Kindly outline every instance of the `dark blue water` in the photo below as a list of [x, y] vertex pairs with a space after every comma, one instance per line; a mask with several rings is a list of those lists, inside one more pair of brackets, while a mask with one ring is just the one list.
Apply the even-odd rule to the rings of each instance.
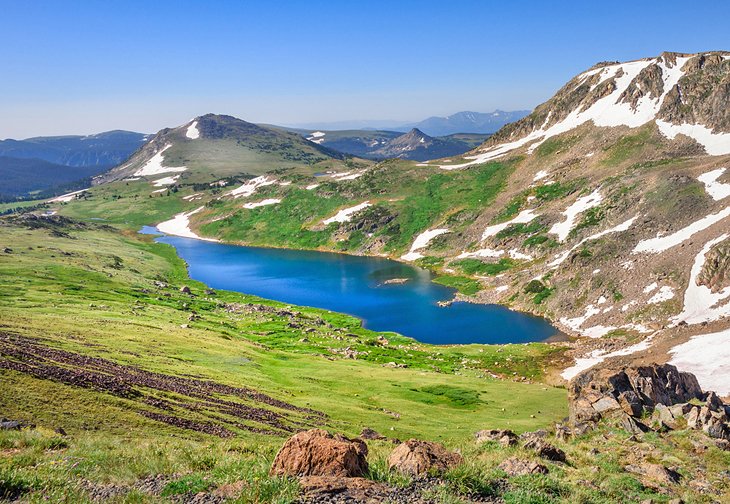
[[[431, 344], [518, 343], [541, 341], [559, 333], [544, 319], [509, 310], [501, 306], [457, 302], [445, 307], [438, 306], [437, 302], [451, 299], [454, 293], [452, 289], [431, 283], [431, 272], [387, 259], [318, 252], [238, 246], [163, 235], [157, 241], [173, 245], [179, 256], [189, 264], [189, 276], [214, 288], [235, 291], [298, 305], [318, 307], [359, 317], [367, 328], [378, 331], [393, 331]], [[408, 278], [404, 284], [385, 284], [386, 280]], [[155, 233], [155, 229], [146, 227], [142, 232]]]

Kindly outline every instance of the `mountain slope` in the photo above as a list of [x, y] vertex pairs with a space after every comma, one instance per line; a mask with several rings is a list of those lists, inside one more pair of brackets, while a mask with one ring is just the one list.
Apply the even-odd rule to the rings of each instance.
[[345, 161], [345, 155], [308, 141], [294, 133], [262, 127], [230, 116], [207, 114], [179, 127], [164, 129], [158, 133], [126, 162], [96, 179], [95, 184], [126, 178], [151, 177], [165, 173], [180, 173], [173, 177], [199, 181], [245, 174], [254, 175], [277, 169], [306, 169], [311, 171], [311, 167], [323, 163], [322, 168], [329, 162], [339, 165]]
[[548, 317], [570, 334], [583, 337], [573, 342], [577, 364], [561, 371], [564, 379], [607, 358], [641, 360], [651, 352], [652, 359], [672, 360], [698, 375], [701, 385], [730, 395], [730, 372], [718, 381], [713, 372], [729, 356], [702, 354], [693, 347], [692, 337], [730, 340], [730, 264], [727, 259], [730, 211], [730, 150], [727, 101], [730, 90], [730, 53], [668, 54], [635, 62], [601, 64], [571, 79], [557, 94], [524, 119], [507, 126], [466, 156], [426, 164], [397, 159], [341, 171], [280, 172], [270, 171], [253, 180], [237, 182], [235, 190], [208, 188], [180, 178], [173, 193], [137, 212], [139, 190], [114, 185], [101, 188], [63, 210], [71, 216], [104, 218], [137, 225], [161, 222], [180, 212], [192, 233], [236, 243], [333, 250], [359, 254], [388, 255], [431, 268], [439, 274], [437, 281], [461, 288], [480, 302], [497, 302]]
[[60, 165], [37, 159], [25, 159], [0, 156], [0, 194], [0, 200], [12, 200], [19, 197], [31, 195], [35, 193], [41, 193], [56, 189], [73, 187], [73, 183], [88, 184], [88, 178], [98, 173], [98, 167], [75, 167]]
[[0, 141], [0, 156], [28, 159], [38, 159], [61, 165], [79, 167], [91, 166], [105, 168], [113, 167], [125, 160], [148, 139], [148, 135], [126, 131], [111, 131], [87, 136], [65, 136], [28, 138], [24, 140], [14, 140], [10, 139]]

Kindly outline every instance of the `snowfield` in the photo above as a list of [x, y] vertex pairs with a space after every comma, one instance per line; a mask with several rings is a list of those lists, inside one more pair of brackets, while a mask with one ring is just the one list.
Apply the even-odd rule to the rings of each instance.
[[695, 140], [703, 146], [707, 154], [716, 156], [730, 153], [730, 133], [714, 133], [708, 128], [702, 125], [696, 124], [686, 124], [676, 125], [659, 120], [656, 120], [657, 124], [661, 133], [669, 139], [674, 139], [678, 134], [682, 134]]
[[568, 250], [554, 257], [554, 260], [548, 264], [549, 267], [556, 268], [568, 258], [572, 252], [586, 242], [597, 239], [609, 234], [627, 231], [631, 227], [638, 216], [634, 216], [626, 221], [613, 227], [592, 235], [585, 238]]
[[698, 180], [704, 184], [707, 193], [716, 201], [718, 201], [730, 196], [730, 184], [717, 182], [717, 179], [725, 173], [726, 168], [720, 168], [704, 174], [698, 177]]
[[581, 213], [600, 204], [603, 199], [598, 188], [594, 192], [589, 195], [579, 198], [563, 212], [565, 219], [563, 222], [557, 223], [550, 228], [549, 233], [558, 235], [559, 241], [563, 241], [567, 238], [575, 223], [577, 216]]
[[728, 238], [729, 234], [723, 234], [707, 242], [696, 257], [690, 272], [690, 278], [684, 296], [684, 304], [682, 312], [671, 320], [675, 323], [684, 322], [691, 325], [714, 321], [730, 315], [730, 286], [718, 292], [714, 292], [707, 286], [697, 284], [697, 279], [705, 263], [706, 255], [712, 247]]
[[482, 237], [482, 241], [492, 236], [497, 235], [501, 231], [513, 224], [524, 223], [528, 223], [540, 215], [535, 214], [533, 209], [529, 209], [521, 212], [514, 218], [509, 221], [487, 227], [483, 233]]
[[353, 215], [358, 212], [372, 205], [367, 201], [366, 201], [355, 206], [343, 209], [333, 216], [323, 221], [323, 224], [327, 225], [335, 222], [340, 223], [346, 222], [350, 221]]
[[236, 188], [226, 194], [232, 196], [235, 198], [251, 196], [259, 187], [262, 187], [275, 184], [277, 180], [268, 178], [267, 176], [259, 176], [246, 182], [237, 188]]
[[273, 198], [266, 199], [256, 202], [252, 202], [244, 204], [242, 208], [249, 209], [254, 209], [259, 207], [271, 205], [276, 204], [281, 202], [281, 199]]
[[176, 215], [170, 220], [162, 222], [155, 227], [161, 232], [170, 235], [203, 240], [208, 241], [218, 241], [218, 240], [207, 238], [202, 238], [191, 230], [189, 218], [193, 215], [198, 213], [204, 209], [204, 205], [194, 210], [188, 212], [184, 212]]
[[83, 190], [76, 191], [59, 196], [49, 200], [48, 199], [48, 203], [64, 202], [68, 202], [73, 200], [76, 196], [86, 191], [86, 189], [81, 189]]
[[413, 261], [424, 256], [416, 251], [427, 247], [434, 238], [438, 236], [449, 232], [449, 229], [445, 228], [437, 228], [439, 229], [427, 230], [416, 237], [408, 253], [401, 257], [404, 261]]
[[695, 234], [708, 228], [724, 219], [730, 215], [730, 207], [728, 207], [715, 214], [710, 214], [702, 218], [686, 227], [666, 236], [659, 236], [655, 238], [643, 240], [637, 244], [632, 253], [661, 253], [677, 245], [690, 238]]
[[171, 185], [176, 183], [179, 177], [179, 175], [175, 176], [172, 176], [166, 177], [159, 179], [153, 181], [153, 186], [158, 187], [164, 186]]
[[197, 120], [194, 120], [186, 130], [186, 137], [190, 139], [197, 139], [200, 137], [200, 133], [197, 127]]
[[575, 359], [575, 365], [566, 369], [561, 373], [561, 377], [568, 381], [583, 371], [592, 367], [600, 363], [609, 358], [628, 355], [648, 349], [651, 345], [653, 335], [648, 337], [643, 341], [634, 345], [613, 352], [609, 352], [599, 349], [592, 352], [585, 357]]
[[685, 343], [674, 347], [669, 352], [674, 357], [668, 362], [681, 370], [693, 373], [697, 378], [702, 389], [706, 391], [714, 391], [721, 396], [730, 395], [730, 328], [726, 330], [709, 334], [695, 336]]
[[133, 174], [134, 177], [150, 176], [167, 173], [182, 172], [187, 170], [186, 166], [178, 167], [167, 167], [162, 165], [164, 158], [164, 152], [172, 146], [172, 144], [168, 144], [147, 161], [144, 165]]

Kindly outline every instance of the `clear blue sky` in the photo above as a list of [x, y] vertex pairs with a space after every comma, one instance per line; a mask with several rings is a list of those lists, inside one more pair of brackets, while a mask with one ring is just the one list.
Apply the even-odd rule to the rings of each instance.
[[83, 134], [116, 128], [153, 132], [207, 112], [228, 113], [254, 122], [291, 123], [361, 119], [419, 120], [431, 115], [445, 115], [462, 110], [484, 111], [531, 108], [550, 97], [565, 81], [598, 61], [638, 59], [667, 50], [685, 52], [730, 49], [730, 1], [626, 1], [439, 1], [319, 0], [297, 1], [66, 1], [0, 0], [0, 138], [55, 134]]

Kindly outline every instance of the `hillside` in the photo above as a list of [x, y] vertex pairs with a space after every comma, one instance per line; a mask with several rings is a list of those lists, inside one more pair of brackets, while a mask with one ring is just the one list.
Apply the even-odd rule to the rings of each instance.
[[[701, 382], [714, 384], [706, 359], [719, 357], [702, 355], [682, 344], [701, 334], [718, 341], [726, 337], [725, 231], [728, 151], [727, 83], [730, 63], [726, 52], [695, 55], [668, 54], [625, 64], [601, 64], [574, 78], [526, 118], [506, 127], [467, 156], [423, 164], [397, 160], [337, 173], [265, 175], [226, 193], [178, 183], [177, 194], [162, 199], [150, 212], [129, 214], [123, 202], [136, 198], [126, 186], [101, 187], [90, 198], [63, 210], [71, 216], [108, 218], [138, 225], [161, 221], [177, 212], [196, 210], [189, 218], [193, 231], [235, 243], [324, 249], [399, 257], [436, 270], [445, 284], [457, 285], [483, 302], [498, 302], [549, 317], [570, 334], [587, 336], [576, 340], [577, 367], [563, 371], [564, 378], [606, 358], [642, 359], [644, 355], [677, 362], [699, 375]], [[730, 393], [728, 384], [722, 383], [723, 392]]]
[[[0, 432], [0, 495], [58, 500], [239, 500], [245, 502], [322, 502], [298, 493], [329, 488], [331, 502], [346, 502], [351, 483], [412, 502], [664, 502], [680, 497], [687, 502], [723, 502], [728, 496], [729, 411], [715, 394], [730, 396], [728, 362], [728, 200], [730, 53], [667, 54], [634, 62], [599, 64], [570, 80], [555, 96], [466, 155], [426, 163], [393, 158], [377, 163], [345, 158], [294, 133], [278, 132], [225, 116], [203, 116], [177, 128], [162, 130], [127, 162], [100, 178], [90, 190], [48, 203], [53, 216], [23, 215], [0, 219], [3, 327], [0, 331], [0, 377], [12, 386], [0, 390], [2, 416], [36, 428]], [[374, 333], [350, 316], [211, 289], [190, 279], [174, 250], [136, 232], [144, 225], [157, 225], [166, 233], [255, 245], [324, 250], [392, 257], [434, 270], [437, 282], [460, 289], [463, 300], [498, 303], [546, 316], [574, 337], [568, 342], [515, 345], [429, 346], [393, 333]], [[348, 482], [285, 478], [269, 472], [286, 437], [318, 426], [334, 433], [367, 438], [368, 471]], [[408, 438], [442, 442], [458, 465], [420, 480], [390, 469], [393, 453]], [[678, 367], [640, 365], [670, 361]]]
[[88, 178], [102, 173], [124, 161], [146, 141], [147, 136], [139, 133], [123, 131], [112, 131], [98, 134], [85, 136], [37, 137], [23, 140], [0, 140], [0, 176], [3, 182], [0, 192], [0, 199], [11, 200], [21, 197], [25, 198], [56, 194], [60, 191], [89, 186]]
[[54, 190], [73, 189], [77, 185], [84, 185], [88, 186], [90, 177], [99, 173], [99, 167], [75, 167], [61, 165], [38, 159], [26, 159], [0, 156], [0, 177], [3, 182], [0, 188], [0, 201], [12, 201], [19, 197], [29, 196], [52, 192]]
[[22, 140], [0, 140], [0, 156], [27, 159], [38, 159], [61, 165], [77, 167], [89, 167], [93, 166], [107, 168], [115, 166], [124, 161], [148, 139], [148, 135], [132, 132], [119, 130], [84, 136], [72, 136], [35, 137]]

